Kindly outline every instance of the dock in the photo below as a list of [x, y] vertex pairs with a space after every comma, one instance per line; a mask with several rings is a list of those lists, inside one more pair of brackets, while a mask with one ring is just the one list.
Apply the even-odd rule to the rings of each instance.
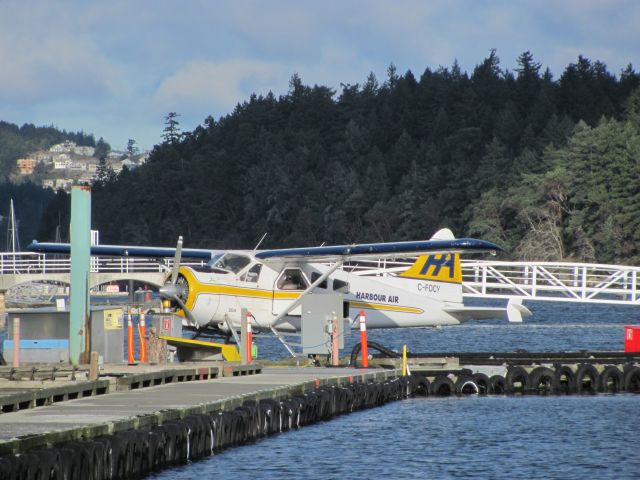
[[220, 362], [200, 363], [193, 366], [181, 364], [150, 368], [143, 372], [124, 366], [102, 374], [99, 380], [105, 391], [96, 395], [88, 381], [73, 382], [53, 388], [75, 388], [82, 393], [68, 399], [38, 404], [23, 399], [22, 408], [8, 408], [0, 416], [0, 478], [96, 478], [136, 478], [154, 471], [210, 455], [215, 451], [353, 411], [405, 398], [412, 393], [413, 383], [396, 369], [372, 369], [305, 367], [264, 368], [254, 365], [252, 370]]

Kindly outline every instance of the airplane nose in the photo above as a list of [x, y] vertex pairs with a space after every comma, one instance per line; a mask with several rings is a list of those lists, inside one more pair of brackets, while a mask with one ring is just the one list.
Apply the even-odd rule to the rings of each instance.
[[158, 290], [161, 296], [170, 300], [180, 299], [180, 298], [184, 297], [184, 286], [179, 284], [167, 283]]

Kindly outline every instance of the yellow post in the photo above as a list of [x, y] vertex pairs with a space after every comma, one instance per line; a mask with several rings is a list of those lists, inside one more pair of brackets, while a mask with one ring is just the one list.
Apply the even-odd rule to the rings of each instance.
[[402, 376], [406, 376], [407, 372], [407, 350], [406, 343], [403, 347], [402, 364]]

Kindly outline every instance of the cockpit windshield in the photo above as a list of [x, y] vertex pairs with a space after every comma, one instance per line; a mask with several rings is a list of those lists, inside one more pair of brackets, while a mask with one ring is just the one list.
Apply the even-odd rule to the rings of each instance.
[[218, 261], [223, 254], [218, 254], [214, 256], [207, 262], [207, 266], [210, 268]]
[[249, 264], [251, 260], [248, 256], [231, 253], [226, 253], [218, 258], [213, 260], [213, 262], [209, 265], [213, 268], [223, 270], [227, 272], [236, 274]]

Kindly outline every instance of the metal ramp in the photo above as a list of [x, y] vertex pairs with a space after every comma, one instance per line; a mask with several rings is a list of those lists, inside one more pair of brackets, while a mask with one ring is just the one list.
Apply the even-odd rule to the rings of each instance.
[[[463, 296], [469, 298], [522, 299], [526, 300], [635, 305], [640, 304], [640, 267], [619, 265], [566, 262], [522, 262], [463, 260], [461, 260]], [[361, 261], [356, 264], [346, 265], [342, 268], [355, 275], [378, 276], [396, 275], [407, 270], [414, 260], [400, 261], [379, 260], [367, 262]]]
[[490, 298], [509, 298], [518, 297], [530, 300], [535, 300], [614, 304], [640, 304], [640, 267], [599, 264], [553, 262], [528, 262], [462, 261], [463, 281], [463, 294], [467, 297]]

